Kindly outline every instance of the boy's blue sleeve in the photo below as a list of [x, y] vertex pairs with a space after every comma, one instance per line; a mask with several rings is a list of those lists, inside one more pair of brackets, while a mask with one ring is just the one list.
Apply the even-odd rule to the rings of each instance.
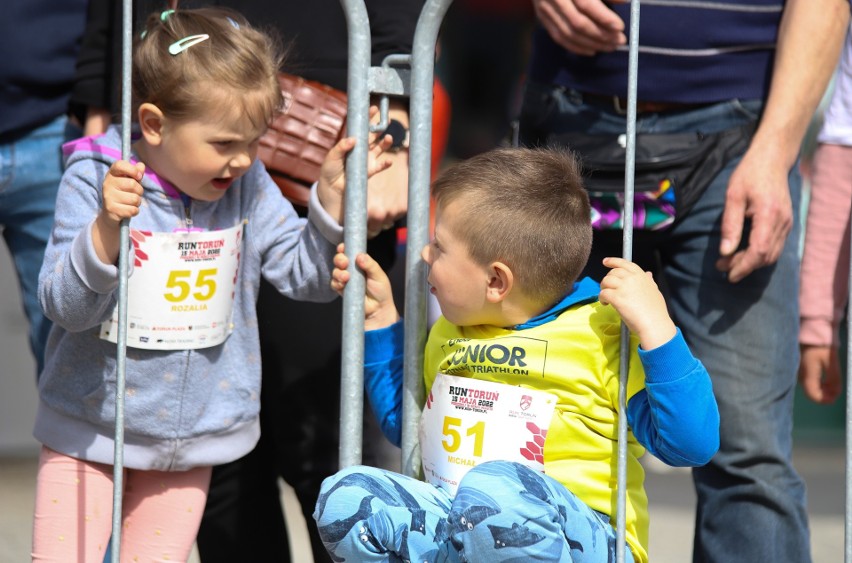
[[404, 322], [400, 321], [388, 327], [365, 332], [364, 384], [369, 401], [384, 434], [393, 445], [400, 446], [401, 442], [403, 360], [404, 332]]
[[671, 466], [698, 466], [706, 464], [719, 448], [719, 414], [709, 375], [702, 363], [692, 355], [679, 329], [677, 334], [666, 344], [649, 351], [638, 350], [647, 377], [645, 389], [635, 394], [629, 401], [627, 407], [627, 420], [638, 441], [651, 453]]

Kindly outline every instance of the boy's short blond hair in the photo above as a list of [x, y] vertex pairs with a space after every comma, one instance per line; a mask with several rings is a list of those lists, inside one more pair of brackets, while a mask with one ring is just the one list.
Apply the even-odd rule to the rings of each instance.
[[583, 270], [590, 254], [592, 242], [591, 214], [588, 196], [582, 182], [581, 167], [574, 154], [564, 149], [546, 148], [498, 148], [455, 164], [445, 170], [433, 183], [432, 192], [439, 210], [452, 203], [459, 205], [461, 232], [455, 233], [467, 244], [470, 255], [479, 264], [486, 265], [494, 261], [502, 261], [512, 269], [517, 285], [524, 294], [544, 306], [553, 304], [568, 292]]
[[[134, 43], [132, 82], [133, 100], [133, 115], [137, 116], [139, 105], [147, 102], [156, 105], [167, 117], [177, 120], [192, 119], [213, 108], [245, 113], [257, 128], [265, 127], [281, 107], [283, 99], [276, 76], [285, 56], [276, 36], [254, 29], [239, 13], [223, 8], [202, 8], [152, 14]], [[169, 46], [185, 38], [206, 33], [210, 37], [172, 56]]]

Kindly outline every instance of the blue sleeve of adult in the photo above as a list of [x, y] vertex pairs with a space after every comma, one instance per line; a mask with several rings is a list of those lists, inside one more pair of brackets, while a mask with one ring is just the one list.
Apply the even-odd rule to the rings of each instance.
[[384, 434], [390, 442], [398, 447], [401, 443], [402, 398], [404, 328], [402, 320], [388, 327], [365, 332], [364, 384], [369, 402]]
[[666, 463], [673, 466], [691, 467], [705, 465], [719, 449], [719, 413], [708, 372], [701, 362], [692, 355], [679, 329], [677, 334], [666, 344], [649, 351], [638, 350], [645, 371], [646, 379], [645, 389], [631, 397], [627, 406], [627, 420], [636, 438], [648, 451]]

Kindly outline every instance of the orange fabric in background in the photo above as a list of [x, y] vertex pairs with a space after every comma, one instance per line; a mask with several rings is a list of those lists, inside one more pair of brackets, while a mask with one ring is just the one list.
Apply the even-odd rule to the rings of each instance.
[[[439, 171], [446, 151], [449, 135], [451, 116], [451, 103], [449, 95], [445, 88], [438, 78], [435, 78], [433, 92], [432, 134], [431, 151], [431, 167], [430, 171], [432, 180], [436, 177]], [[397, 245], [405, 245], [407, 238], [407, 229], [403, 227], [397, 230]], [[434, 205], [430, 205], [430, 233], [434, 231]]]
[[431, 173], [433, 180], [438, 172], [446, 150], [449, 137], [450, 124], [451, 120], [451, 103], [449, 95], [447, 91], [439, 79], [435, 78], [433, 89], [432, 139], [431, 164]]

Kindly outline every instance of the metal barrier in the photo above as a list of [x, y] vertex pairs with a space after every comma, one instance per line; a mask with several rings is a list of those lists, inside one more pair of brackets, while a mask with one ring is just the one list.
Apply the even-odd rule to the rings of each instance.
[[409, 476], [420, 475], [421, 465], [417, 426], [424, 401], [422, 380], [427, 318], [427, 302], [426, 267], [419, 253], [429, 241], [432, 121], [432, 113], [435, 49], [441, 22], [452, 0], [427, 0], [416, 27], [412, 53], [412, 89], [410, 115], [411, 122], [410, 151], [408, 236], [406, 248], [404, 378], [402, 445], [402, 470]]
[[[352, 265], [351, 277], [343, 296], [340, 467], [361, 463], [362, 449], [361, 423], [363, 412], [364, 278], [354, 265], [354, 256], [366, 250], [366, 196], [369, 123], [369, 100], [371, 92], [382, 94], [380, 123], [374, 128], [380, 131], [387, 122], [387, 96], [408, 94], [406, 81], [391, 69], [390, 64], [408, 62], [408, 56], [390, 57], [378, 71], [370, 68], [371, 47], [369, 21], [363, 0], [341, 0], [348, 28], [348, 82], [347, 134], [359, 141], [346, 159], [345, 228], [344, 242]], [[420, 454], [417, 439], [417, 425], [423, 402], [421, 379], [426, 332], [426, 277], [420, 251], [429, 239], [429, 192], [431, 161], [431, 123], [435, 49], [441, 22], [452, 0], [427, 0], [417, 23], [411, 55], [409, 204], [405, 286], [405, 344], [402, 450], [402, 472], [415, 477], [420, 471]], [[115, 443], [113, 473], [112, 563], [119, 563], [122, 514], [124, 423], [129, 232], [129, 219], [121, 221], [120, 234]], [[627, 153], [624, 230], [625, 257], [630, 259], [632, 252], [632, 213], [633, 161], [635, 152], [636, 80], [639, 0], [631, 0], [630, 82], [628, 96]], [[623, 325], [619, 401], [618, 499], [618, 562], [624, 561], [624, 521], [626, 470], [626, 424], [624, 413], [629, 335]], [[132, 0], [122, 0], [122, 160], [130, 159], [132, 34]]]
[[[381, 131], [387, 122], [387, 95], [410, 95], [410, 147], [408, 232], [405, 284], [405, 342], [402, 451], [402, 472], [413, 477], [420, 474], [420, 455], [416, 428], [424, 400], [421, 383], [426, 332], [426, 272], [419, 251], [429, 240], [429, 191], [431, 164], [431, 123], [435, 49], [440, 25], [452, 0], [427, 0], [417, 23], [411, 56], [393, 56], [377, 69], [370, 67], [371, 44], [369, 21], [364, 0], [341, 0], [348, 28], [348, 82], [347, 134], [359, 141], [346, 159], [345, 228], [344, 240], [351, 267], [351, 279], [343, 293], [343, 333], [341, 374], [340, 467], [347, 467], [361, 462], [362, 446], [364, 324], [363, 319], [365, 279], [355, 266], [354, 256], [366, 250], [366, 228], [367, 170], [370, 93], [382, 94], [380, 123], [372, 129]], [[129, 219], [121, 222], [119, 266], [118, 334], [112, 538], [112, 563], [119, 563], [122, 513], [124, 412], [129, 234]], [[638, 60], [639, 0], [631, 0], [625, 182], [623, 257], [632, 259], [634, 168], [635, 156], [636, 94]], [[621, 563], [625, 560], [626, 455], [627, 451], [626, 395], [629, 354], [629, 330], [622, 324], [618, 427], [617, 524], [617, 561]], [[129, 160], [130, 148], [132, 0], [123, 0], [122, 35], [122, 159]], [[410, 90], [404, 73], [397, 72], [390, 66], [411, 61]], [[846, 561], [850, 561], [850, 530], [849, 505], [847, 501], [846, 536]], [[847, 448], [847, 500], [850, 496], [850, 454]], [[847, 442], [852, 435], [852, 423], [847, 422]]]
[[[852, 385], [850, 385], [849, 378], [852, 373], [852, 317], [847, 304], [847, 336], [846, 387], [846, 416], [845, 433], [846, 453], [845, 462], [846, 466], [845, 475], [845, 496], [846, 500], [845, 507], [844, 534], [844, 563], [852, 563]], [[852, 302], [852, 260], [850, 260], [849, 285], [848, 304]], [[850, 253], [852, 253], [852, 244], [850, 244]]]
[[[406, 246], [404, 376], [402, 444], [401, 466], [404, 474], [415, 477], [420, 474], [420, 455], [417, 432], [417, 426], [423, 403], [422, 375], [426, 334], [426, 270], [419, 251], [429, 240], [429, 192], [431, 161], [431, 119], [435, 48], [440, 25], [452, 0], [427, 0], [417, 23], [411, 59], [409, 203]], [[361, 418], [363, 414], [364, 278], [355, 265], [355, 256], [366, 248], [366, 152], [368, 133], [369, 88], [364, 83], [369, 74], [369, 25], [363, 0], [340, 0], [347, 15], [349, 43], [348, 94], [349, 98], [348, 135], [357, 137], [359, 143], [347, 159], [346, 218], [345, 246], [350, 262], [350, 280], [344, 292], [340, 444], [340, 468], [360, 463], [362, 451]], [[638, 65], [639, 0], [631, 0], [631, 18], [629, 57], [623, 256], [632, 260], [634, 169], [635, 158], [636, 92]], [[621, 330], [619, 407], [618, 420], [617, 529], [617, 561], [624, 563], [626, 546], [625, 534], [627, 445], [626, 390], [629, 361], [629, 330], [623, 324]]]
[[[346, 209], [344, 242], [350, 261], [350, 279], [343, 296], [343, 334], [341, 376], [340, 468], [360, 463], [362, 452], [363, 378], [363, 334], [364, 276], [355, 266], [354, 256], [366, 249], [366, 164], [369, 123], [369, 97], [371, 92], [383, 95], [402, 95], [409, 93], [402, 74], [397, 81], [389, 63], [404, 63], [409, 58], [402, 56], [394, 57], [378, 68], [370, 68], [370, 31], [364, 0], [341, 0], [346, 15], [349, 37], [347, 135], [358, 138], [356, 146], [347, 158], [345, 203]], [[440, 24], [452, 0], [427, 0], [418, 19], [411, 54], [409, 204], [407, 223], [408, 240], [406, 255], [405, 300], [405, 345], [402, 450], [402, 473], [413, 476], [420, 473], [420, 457], [417, 435], [417, 423], [423, 402], [421, 379], [426, 332], [426, 273], [419, 252], [429, 239], [429, 193], [431, 162], [431, 119], [435, 50]], [[381, 123], [373, 129], [380, 130], [387, 116], [382, 114]], [[387, 106], [383, 100], [382, 106], [385, 114]]]
[[[128, 270], [129, 266], [129, 219], [123, 219], [120, 225], [119, 278], [117, 355], [115, 439], [113, 471], [113, 505], [111, 547], [111, 563], [119, 563], [120, 553], [122, 512], [123, 475], [124, 417], [124, 403], [126, 366]], [[122, 68], [121, 89], [122, 93], [121, 112], [121, 122], [122, 128], [121, 147], [122, 159], [126, 161], [130, 160], [131, 130], [132, 7], [132, 0], [123, 0], [122, 9]]]
[[[629, 37], [628, 72], [628, 98], [626, 123], [625, 190], [623, 224], [623, 258], [632, 261], [635, 151], [636, 147], [636, 106], [638, 74], [639, 0], [631, 0], [630, 7], [631, 19]], [[618, 563], [624, 563], [626, 555], [626, 530], [627, 444], [626, 393], [629, 369], [630, 349], [630, 334], [626, 324], [622, 323], [621, 332], [620, 365], [618, 403], [618, 446], [616, 523], [617, 543], [616, 555]]]
[[345, 171], [346, 177], [344, 231], [344, 244], [353, 264], [351, 278], [344, 292], [343, 301], [342, 331], [345, 336], [342, 343], [340, 414], [340, 445], [339, 462], [341, 467], [360, 464], [362, 455], [362, 444], [364, 316], [363, 312], [365, 284], [364, 276], [354, 267], [354, 256], [366, 250], [366, 224], [365, 220], [369, 118], [369, 90], [367, 80], [371, 51], [369, 20], [363, 0], [340, 0], [345, 12], [348, 31], [348, 84], [347, 135], [357, 139], [356, 145], [346, 158]]

